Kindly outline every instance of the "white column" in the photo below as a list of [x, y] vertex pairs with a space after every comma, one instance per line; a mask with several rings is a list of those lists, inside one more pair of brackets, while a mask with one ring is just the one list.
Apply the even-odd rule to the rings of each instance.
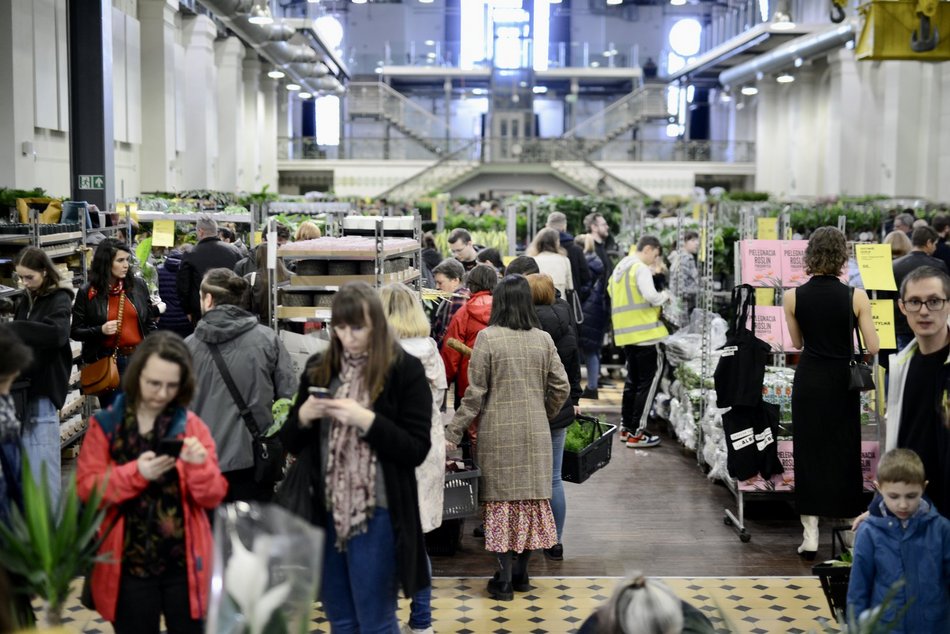
[[175, 171], [175, 64], [176, 18], [178, 3], [174, 0], [140, 0], [138, 7], [138, 16], [141, 23], [141, 41], [143, 54], [141, 59], [142, 87], [142, 143], [140, 155], [140, 166], [141, 190], [146, 191], [174, 191], [179, 188]]
[[[943, 175], [950, 174], [950, 64], [938, 64], [936, 70], [937, 81], [940, 88], [940, 111], [938, 115], [938, 133], [934, 136], [938, 136], [938, 155], [936, 160], [937, 172]], [[950, 179], [940, 178], [937, 183], [935, 198], [942, 201], [950, 200]]]
[[782, 113], [783, 94], [778, 84], [773, 81], [762, 81], [757, 84], [759, 88], [756, 124], [756, 190], [778, 194], [785, 194], [788, 190], [790, 164], [788, 145], [783, 127], [785, 123]]
[[217, 152], [217, 112], [216, 93], [213, 88], [216, 84], [213, 43], [216, 35], [216, 29], [211, 19], [203, 15], [197, 15], [183, 20], [183, 40], [185, 47], [185, 119], [186, 149], [181, 159], [183, 169], [181, 183], [182, 189], [217, 189], [215, 178], [215, 160]]
[[246, 191], [257, 191], [262, 187], [259, 183], [260, 175], [261, 130], [263, 121], [259, 98], [261, 67], [259, 59], [254, 55], [244, 58], [243, 65], [244, 138], [243, 145], [243, 164], [241, 176], [238, 183], [239, 189]]
[[788, 184], [788, 193], [792, 195], [815, 196], [818, 192], [820, 174], [824, 160], [823, 144], [819, 141], [827, 136], [825, 109], [827, 105], [824, 100], [819, 100], [816, 74], [812, 68], [807, 66], [795, 70], [795, 82], [782, 86], [786, 95], [787, 129], [795, 132], [787, 136], [791, 154], [790, 158], [792, 179]]
[[55, 77], [33, 78], [33, 59], [34, 37], [32, 0], [12, 0], [0, 3], [0, 184], [7, 187], [20, 188], [31, 188], [37, 185], [34, 155], [30, 152], [23, 156], [23, 143], [33, 144], [34, 140], [34, 81], [56, 81]]
[[269, 186], [269, 191], [278, 192], [277, 146], [279, 133], [278, 128], [278, 99], [279, 81], [263, 76], [260, 81], [262, 100], [262, 118], [263, 124], [259, 132], [259, 137], [261, 141], [261, 173], [259, 182], [261, 186]]
[[232, 36], [214, 43], [217, 76], [218, 118], [217, 188], [223, 191], [237, 191], [244, 166], [244, 107], [243, 64], [245, 49], [239, 38]]

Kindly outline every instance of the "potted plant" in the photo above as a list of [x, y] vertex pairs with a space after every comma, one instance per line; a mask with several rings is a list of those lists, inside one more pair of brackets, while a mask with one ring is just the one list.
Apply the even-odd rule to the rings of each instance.
[[12, 507], [8, 523], [0, 523], [0, 567], [19, 577], [17, 592], [41, 598], [46, 605], [45, 620], [48, 626], [55, 627], [61, 624], [63, 607], [70, 593], [70, 585], [75, 578], [85, 572], [98, 560], [97, 553], [102, 541], [97, 532], [106, 512], [101, 507], [102, 490], [94, 490], [86, 504], [81, 506], [76, 490], [75, 478], [71, 478], [55, 508], [50, 497], [45, 469], [39, 484], [33, 478], [28, 457], [24, 451], [22, 458], [23, 508]]

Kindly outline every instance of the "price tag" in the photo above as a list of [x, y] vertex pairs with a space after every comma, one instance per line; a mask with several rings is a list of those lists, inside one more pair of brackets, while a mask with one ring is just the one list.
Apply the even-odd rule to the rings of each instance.
[[175, 220], [158, 220], [153, 223], [152, 245], [163, 247], [174, 247], [175, 243], [174, 237], [175, 231]]

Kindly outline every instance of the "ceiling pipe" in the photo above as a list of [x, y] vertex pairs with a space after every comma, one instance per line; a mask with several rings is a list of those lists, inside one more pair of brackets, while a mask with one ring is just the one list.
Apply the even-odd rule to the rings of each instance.
[[719, 76], [719, 83], [727, 88], [755, 81], [759, 73], [768, 74], [792, 67], [797, 59], [808, 59], [840, 47], [855, 37], [857, 25], [852, 21], [847, 21], [830, 29], [797, 38], [755, 58], [724, 71]]
[[300, 70], [317, 70], [308, 66], [295, 69], [295, 65], [300, 64], [319, 65], [326, 69], [325, 65], [319, 64], [323, 57], [308, 44], [299, 42], [302, 38], [294, 38], [297, 30], [291, 25], [277, 21], [270, 25], [255, 25], [248, 21], [248, 8], [251, 3], [246, 0], [197, 0], [259, 54], [274, 66], [283, 68], [292, 82], [301, 85], [303, 91], [313, 93], [321, 91], [315, 78], [321, 76], [301, 73]]

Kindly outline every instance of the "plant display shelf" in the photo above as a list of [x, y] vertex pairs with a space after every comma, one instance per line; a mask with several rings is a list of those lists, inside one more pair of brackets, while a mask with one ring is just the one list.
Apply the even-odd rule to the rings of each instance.
[[344, 218], [354, 212], [352, 203], [343, 202], [288, 202], [276, 201], [265, 203], [261, 208], [260, 224], [264, 226], [268, 223], [268, 219], [278, 214], [287, 214], [320, 217], [324, 219], [324, 236], [333, 237], [340, 235], [340, 229]]
[[194, 213], [171, 213], [160, 211], [137, 211], [138, 220], [142, 222], [153, 222], [157, 220], [171, 220], [185, 222], [196, 222], [200, 217], [209, 216], [218, 222], [226, 222], [254, 224], [253, 214], [231, 214], [210, 212]]
[[[354, 281], [362, 281], [373, 285], [377, 279], [375, 275], [312, 276], [304, 276], [294, 275], [288, 284], [279, 285], [279, 289], [283, 291], [321, 291], [338, 290], [343, 284]], [[422, 275], [417, 269], [409, 269], [404, 271], [383, 274], [382, 279], [383, 284], [414, 281]]]
[[378, 253], [382, 261], [396, 256], [412, 254], [420, 249], [413, 245], [406, 245], [397, 247], [387, 248], [383, 244], [377, 246], [377, 250], [369, 249], [357, 251], [351, 250], [299, 250], [282, 247], [278, 249], [277, 256], [285, 260], [313, 259], [320, 260], [345, 261], [364, 261], [376, 259]]

